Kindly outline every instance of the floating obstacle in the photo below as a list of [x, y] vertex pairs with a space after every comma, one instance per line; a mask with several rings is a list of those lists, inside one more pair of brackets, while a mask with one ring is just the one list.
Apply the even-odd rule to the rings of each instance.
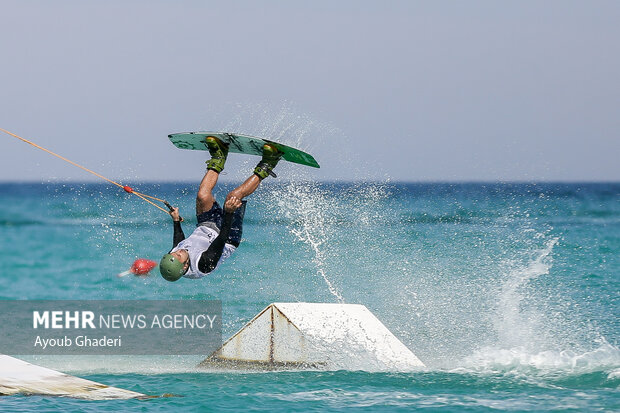
[[150, 397], [143, 394], [117, 388], [69, 375], [50, 369], [34, 365], [18, 359], [4, 355], [0, 355], [0, 396], [14, 395], [18, 394], [25, 395], [38, 395], [68, 397], [90, 400], [99, 400], [145, 398]]
[[314, 303], [273, 303], [268, 306], [201, 363], [200, 367], [227, 368], [254, 368], [267, 369], [290, 368], [308, 368], [360, 370], [405, 371], [424, 367], [423, 363], [398, 339], [363, 305]]

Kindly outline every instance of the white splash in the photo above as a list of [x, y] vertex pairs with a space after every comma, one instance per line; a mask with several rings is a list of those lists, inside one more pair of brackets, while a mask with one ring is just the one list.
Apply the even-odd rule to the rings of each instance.
[[497, 310], [494, 320], [495, 330], [498, 336], [498, 345], [504, 347], [531, 345], [540, 342], [544, 333], [544, 329], [540, 314], [534, 310], [525, 311], [522, 307], [526, 297], [528, 284], [542, 275], [548, 274], [553, 262], [551, 255], [553, 248], [558, 243], [558, 238], [554, 238], [546, 242], [545, 246], [534, 253], [534, 258], [524, 267], [517, 267], [508, 274], [499, 295]]
[[549, 273], [553, 263], [552, 256], [553, 248], [558, 242], [558, 237], [547, 241], [543, 248], [535, 251], [530, 261], [525, 265], [518, 266], [508, 273], [501, 288], [493, 321], [497, 341], [492, 345], [483, 346], [461, 361], [456, 371], [473, 371], [487, 373], [529, 374], [533, 372], [538, 375], [555, 374], [559, 372], [573, 374], [580, 374], [598, 371], [610, 371], [611, 377], [620, 365], [620, 349], [609, 343], [602, 336], [594, 343], [596, 347], [588, 349], [578, 349], [554, 336], [550, 328], [551, 321], [544, 310], [528, 307], [528, 297], [532, 287], [531, 282]]
[[334, 227], [331, 217], [326, 214], [330, 206], [330, 201], [327, 196], [311, 184], [299, 184], [294, 182], [285, 186], [282, 193], [274, 191], [274, 202], [282, 215], [291, 221], [290, 231], [297, 239], [310, 247], [314, 255], [313, 262], [316, 266], [318, 275], [323, 279], [329, 291], [339, 302], [343, 303], [344, 299], [342, 295], [334, 285], [327, 275], [327, 246]]

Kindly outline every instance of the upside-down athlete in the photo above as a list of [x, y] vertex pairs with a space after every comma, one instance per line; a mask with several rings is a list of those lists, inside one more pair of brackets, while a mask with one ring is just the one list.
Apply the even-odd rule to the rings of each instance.
[[217, 137], [207, 136], [206, 141], [211, 157], [207, 164], [207, 170], [199, 186], [196, 202], [197, 227], [187, 239], [183, 232], [178, 208], [173, 208], [170, 213], [174, 229], [172, 250], [160, 260], [160, 272], [167, 281], [176, 281], [182, 277], [191, 278], [201, 278], [212, 272], [235, 251], [241, 241], [243, 220], [246, 203], [244, 199], [257, 189], [261, 181], [271, 174], [283, 154], [274, 145], [268, 144], [263, 145], [263, 156], [250, 177], [227, 195], [223, 209], [217, 202], [212, 193], [221, 171], [223, 170], [228, 153], [228, 146]]

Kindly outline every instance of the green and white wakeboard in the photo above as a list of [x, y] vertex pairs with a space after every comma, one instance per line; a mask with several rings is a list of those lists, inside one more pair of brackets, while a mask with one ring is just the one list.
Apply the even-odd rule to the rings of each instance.
[[283, 154], [282, 159], [291, 162], [317, 168], [321, 168], [312, 155], [297, 149], [269, 140], [245, 135], [222, 132], [188, 132], [186, 133], [176, 133], [168, 135], [171, 142], [177, 147], [182, 149], [197, 150], [208, 150], [205, 139], [208, 135], [216, 137], [229, 145], [229, 152], [255, 155], [262, 156], [264, 143], [269, 143], [277, 147]]

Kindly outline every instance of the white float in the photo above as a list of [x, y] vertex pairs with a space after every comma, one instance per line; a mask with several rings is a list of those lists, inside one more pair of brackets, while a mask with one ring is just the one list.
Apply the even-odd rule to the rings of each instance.
[[17, 394], [28, 395], [39, 395], [69, 397], [92, 400], [144, 398], [149, 396], [135, 392], [112, 387], [88, 380], [72, 376], [50, 369], [34, 365], [6, 355], [0, 355], [0, 395], [13, 395]]
[[333, 370], [407, 371], [424, 367], [423, 363], [400, 341], [363, 305], [315, 303], [273, 303], [267, 307], [200, 364], [201, 367], [276, 368], [289, 368], [306, 367]]

